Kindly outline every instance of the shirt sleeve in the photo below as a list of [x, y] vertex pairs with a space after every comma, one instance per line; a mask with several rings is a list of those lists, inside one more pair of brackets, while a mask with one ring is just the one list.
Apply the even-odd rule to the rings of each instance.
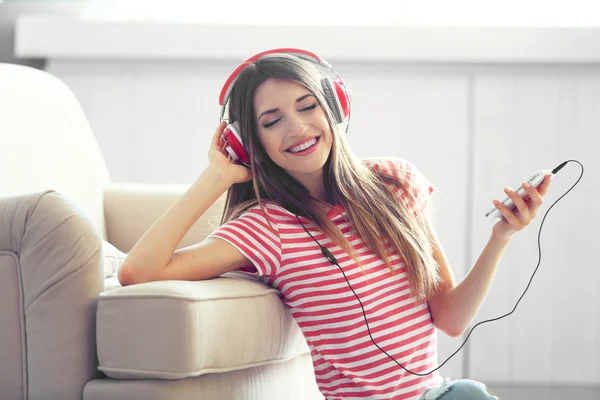
[[[418, 169], [414, 164], [407, 160], [399, 158], [389, 157], [391, 158], [382, 158], [374, 160], [366, 160], [365, 163], [376, 171], [380, 171], [398, 178], [405, 188], [397, 186], [390, 188], [396, 195], [399, 200], [409, 209], [414, 209], [415, 215], [430, 212], [430, 202], [432, 194], [439, 191]], [[412, 198], [408, 195], [407, 191], [412, 194]]]
[[[207, 236], [224, 240], [232, 245], [253, 263], [250, 266], [240, 268], [238, 271], [245, 272], [257, 276], [264, 276], [266, 277], [275, 276], [281, 263], [281, 244], [278, 227], [276, 221], [263, 213], [259, 206], [255, 206], [242, 214], [241, 216], [222, 225], [209, 235]], [[271, 223], [272, 229], [267, 221]], [[266, 206], [265, 211], [269, 212]]]

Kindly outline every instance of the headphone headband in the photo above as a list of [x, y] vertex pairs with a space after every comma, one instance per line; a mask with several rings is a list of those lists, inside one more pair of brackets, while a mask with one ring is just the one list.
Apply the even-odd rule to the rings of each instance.
[[221, 107], [221, 118], [224, 114], [225, 110], [225, 106], [229, 98], [231, 91], [241, 72], [250, 64], [268, 54], [277, 54], [279, 53], [290, 54], [314, 63], [321, 67], [334, 72], [339, 79], [339, 75], [335, 71], [330, 64], [314, 53], [304, 50], [296, 48], [278, 48], [261, 52], [249, 58], [241, 64], [234, 70], [225, 83], [219, 95], [219, 104]]

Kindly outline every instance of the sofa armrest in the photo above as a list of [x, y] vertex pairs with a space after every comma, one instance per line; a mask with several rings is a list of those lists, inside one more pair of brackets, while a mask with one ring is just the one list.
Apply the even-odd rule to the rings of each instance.
[[102, 375], [97, 369], [95, 338], [95, 318], [99, 295], [104, 289], [104, 279], [101, 232], [84, 212], [55, 191], [0, 198], [0, 398], [59, 399], [72, 400], [81, 399], [84, 386], [89, 380]]
[[[173, 204], [183, 195], [190, 186], [183, 185], [128, 184], [112, 184], [104, 189], [104, 206], [108, 241], [123, 252], [128, 252], [155, 221]], [[212, 205], [192, 227], [188, 233], [179, 244], [178, 248], [201, 242], [207, 236], [214, 231], [219, 224], [226, 196], [226, 191], [223, 196]]]

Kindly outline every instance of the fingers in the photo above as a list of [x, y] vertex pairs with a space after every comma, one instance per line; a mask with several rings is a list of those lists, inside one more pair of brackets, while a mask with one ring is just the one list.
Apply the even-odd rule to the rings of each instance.
[[511, 224], [511, 225], [518, 226], [520, 225], [520, 221], [518, 217], [500, 201], [497, 199], [493, 199], [493, 203], [495, 206], [500, 212], [507, 222]]
[[527, 193], [529, 197], [526, 202], [528, 204], [529, 210], [530, 219], [532, 220], [536, 217], [539, 210], [543, 202], [542, 197], [537, 190], [530, 185], [526, 182], [523, 182], [522, 186]]
[[529, 216], [529, 208], [525, 201], [517, 194], [514, 190], [507, 186], [504, 190], [507, 195], [512, 199], [519, 213], [518, 218], [520, 220], [524, 223], [527, 223]]
[[215, 147], [220, 148], [222, 144], [224, 141], [222, 138], [222, 134], [227, 124], [227, 122], [225, 121], [221, 121], [214, 133], [213, 135], [212, 142]]
[[522, 182], [522, 186], [527, 193], [530, 199], [530, 203], [535, 207], [537, 207], [541, 206], [543, 201], [542, 196], [538, 191], [526, 182]]
[[508, 187], [505, 188], [505, 192], [513, 201], [518, 210], [510, 210], [501, 202], [497, 199], [492, 200], [494, 204], [503, 217], [501, 221], [494, 226], [494, 233], [509, 237], [515, 232], [520, 231], [530, 224], [530, 223], [536, 216], [542, 204], [544, 196], [548, 190], [552, 176], [552, 174], [549, 174], [544, 177], [544, 181], [535, 188], [525, 182], [522, 183], [522, 187], [526, 194], [526, 201], [522, 198], [514, 191]]
[[542, 198], [546, 194], [549, 188], [551, 180], [552, 180], [553, 174], [547, 174], [545, 177], [543, 182], [537, 187], [537, 191], [541, 196]]
[[528, 198], [526, 201], [518, 195], [515, 191], [508, 187], [505, 188], [505, 192], [513, 201], [518, 211], [516, 216], [514, 212], [510, 210], [495, 198], [494, 204], [506, 220], [517, 228], [526, 226], [535, 217], [543, 202], [543, 198], [548, 190], [552, 176], [552, 173], [545, 176], [544, 181], [536, 188], [533, 187], [526, 182], [521, 183], [523, 188], [527, 194]]

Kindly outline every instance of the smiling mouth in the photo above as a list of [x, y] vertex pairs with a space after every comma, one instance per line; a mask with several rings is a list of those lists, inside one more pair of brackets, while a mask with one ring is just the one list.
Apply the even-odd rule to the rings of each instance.
[[[314, 139], [316, 139], [316, 141], [313, 145], [309, 147], [299, 151], [300, 152], [302, 152], [309, 149], [317, 144], [318, 144], [319, 141], [321, 137], [321, 135], [319, 135], [308, 141], [309, 142]], [[293, 145], [290, 149], [286, 150], [285, 151], [289, 153], [295, 154], [295, 152], [291, 151], [291, 148], [296, 147], [294, 146]]]

